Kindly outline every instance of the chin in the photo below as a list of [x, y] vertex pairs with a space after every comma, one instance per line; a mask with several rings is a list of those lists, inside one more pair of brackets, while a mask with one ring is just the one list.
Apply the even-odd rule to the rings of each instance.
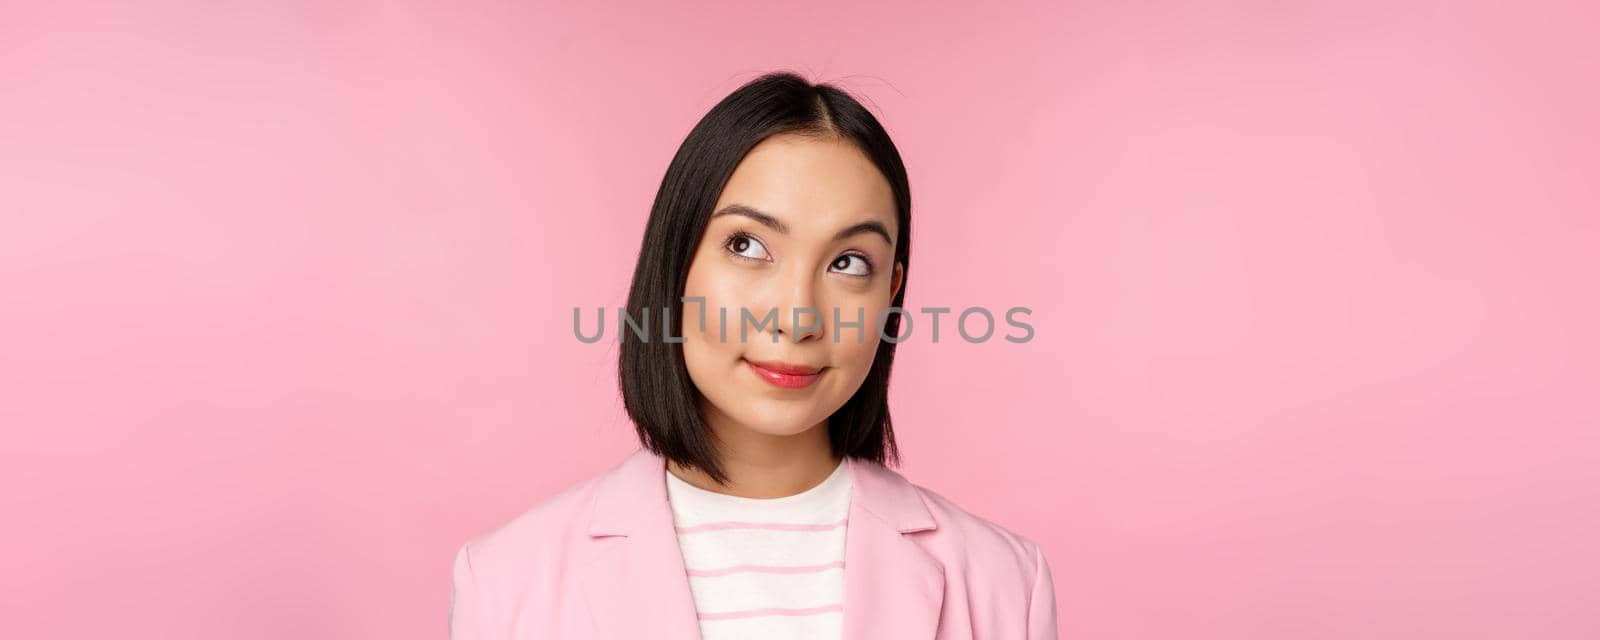
[[752, 430], [766, 435], [779, 436], [790, 436], [802, 433], [822, 420], [818, 419], [811, 419], [797, 420], [787, 416], [764, 414], [763, 415], [735, 416], [735, 420]]

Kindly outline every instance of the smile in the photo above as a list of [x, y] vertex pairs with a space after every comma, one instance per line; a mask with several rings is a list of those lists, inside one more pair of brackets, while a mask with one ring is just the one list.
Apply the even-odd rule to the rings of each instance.
[[773, 361], [765, 362], [756, 362], [748, 360], [743, 361], [760, 377], [769, 383], [782, 388], [794, 389], [807, 387], [816, 381], [825, 367], [812, 367]]

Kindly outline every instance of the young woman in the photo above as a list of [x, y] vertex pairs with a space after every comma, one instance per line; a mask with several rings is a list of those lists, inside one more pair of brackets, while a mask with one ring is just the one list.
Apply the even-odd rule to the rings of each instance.
[[885, 466], [899, 463], [886, 396], [903, 302], [910, 254], [910, 192], [899, 152], [877, 120], [851, 96], [831, 86], [776, 72], [751, 81], [722, 100], [690, 131], [664, 176], [645, 231], [621, 330], [620, 383], [626, 408], [642, 445], [618, 465], [548, 497], [515, 519], [466, 543], [455, 556], [450, 625], [453, 640], [636, 638], [841, 638], [852, 640], [963, 638], [1038, 640], [1057, 637], [1050, 568], [1036, 543], [967, 511]]

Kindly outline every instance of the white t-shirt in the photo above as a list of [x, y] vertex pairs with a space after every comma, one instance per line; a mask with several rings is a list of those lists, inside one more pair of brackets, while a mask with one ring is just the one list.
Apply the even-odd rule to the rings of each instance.
[[666, 472], [668, 495], [703, 640], [759, 638], [765, 640], [808, 639], [838, 639], [841, 633], [844, 584], [845, 535], [852, 487], [848, 463], [842, 460], [833, 472], [821, 483], [801, 493], [780, 498], [756, 499], [729, 495], [701, 489]]

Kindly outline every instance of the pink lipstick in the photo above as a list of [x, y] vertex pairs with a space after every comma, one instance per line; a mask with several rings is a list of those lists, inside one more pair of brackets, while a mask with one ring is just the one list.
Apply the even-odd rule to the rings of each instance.
[[818, 379], [823, 368], [792, 364], [775, 361], [760, 362], [745, 360], [746, 364], [761, 378], [778, 387], [793, 389], [802, 388], [810, 385]]

